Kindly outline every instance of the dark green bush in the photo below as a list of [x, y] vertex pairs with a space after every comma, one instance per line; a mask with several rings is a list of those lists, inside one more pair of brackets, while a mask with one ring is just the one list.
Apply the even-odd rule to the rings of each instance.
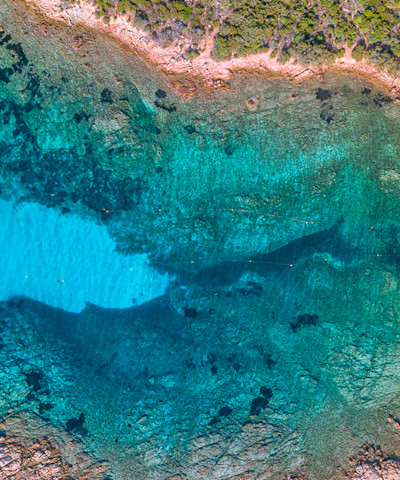
[[[182, 35], [191, 38], [193, 43], [199, 43], [211, 24], [213, 28], [220, 28], [214, 44], [213, 55], [215, 59], [226, 59], [235, 56], [264, 51], [271, 48], [276, 52], [280, 52], [279, 61], [286, 61], [291, 55], [303, 63], [331, 63], [343, 53], [344, 43], [350, 46], [357, 44], [352, 54], [355, 59], [367, 58], [378, 66], [382, 66], [386, 63], [389, 69], [397, 69], [400, 53], [399, 33], [397, 26], [400, 22], [400, 0], [356, 0], [352, 2], [341, 0], [226, 0], [219, 2], [208, 0], [92, 0], [97, 6], [97, 14], [107, 22], [112, 15], [125, 14], [138, 26], [151, 33], [157, 31], [157, 41], [166, 46]], [[193, 58], [200, 53], [197, 48], [186, 53], [186, 58]], [[69, 0], [72, 4], [77, 0]]]
[[353, 49], [352, 53], [352, 57], [357, 61], [359, 61], [363, 60], [365, 53], [365, 49], [363, 46], [359, 45], [358, 45]]

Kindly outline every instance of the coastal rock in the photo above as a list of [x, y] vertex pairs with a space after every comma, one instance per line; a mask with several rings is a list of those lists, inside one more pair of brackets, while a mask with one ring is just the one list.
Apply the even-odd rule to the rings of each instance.
[[400, 477], [400, 462], [392, 459], [384, 460], [380, 462], [371, 464], [367, 463], [357, 466], [353, 479], [354, 480], [398, 480]]
[[54, 439], [44, 438], [31, 441], [25, 441], [20, 438], [6, 435], [8, 436], [0, 440], [0, 478], [3, 480], [32, 480], [60, 480], [68, 478], [73, 478], [77, 480], [104, 480], [106, 476], [106, 470], [105, 465], [99, 462], [97, 465], [86, 456], [79, 452], [74, 464], [70, 463], [73, 457], [71, 455], [74, 449], [73, 445], [70, 446], [70, 451], [67, 456], [59, 447]]
[[253, 97], [249, 99], [248, 99], [246, 103], [247, 107], [250, 111], [256, 111], [258, 108], [260, 99], [257, 97]]

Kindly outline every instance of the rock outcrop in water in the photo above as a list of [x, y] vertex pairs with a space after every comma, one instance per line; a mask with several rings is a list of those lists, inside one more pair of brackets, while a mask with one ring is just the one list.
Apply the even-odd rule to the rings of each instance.
[[84, 453], [83, 449], [70, 438], [56, 438], [63, 432], [56, 432], [54, 428], [48, 428], [40, 421], [32, 416], [16, 415], [9, 417], [0, 424], [0, 479], [5, 480], [64, 480], [68, 478], [73, 478], [77, 480], [105, 480], [107, 476], [107, 465], [103, 462], [97, 462]]
[[356, 472], [354, 476], [354, 480], [389, 480], [399, 478], [400, 474], [400, 462], [393, 460], [385, 460], [379, 463], [371, 464], [365, 464], [361, 465], [356, 468]]

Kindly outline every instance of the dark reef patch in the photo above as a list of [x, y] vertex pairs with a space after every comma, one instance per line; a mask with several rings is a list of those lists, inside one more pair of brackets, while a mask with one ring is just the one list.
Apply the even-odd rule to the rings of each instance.
[[39, 412], [41, 415], [48, 411], [52, 410], [54, 407], [54, 405], [50, 403], [39, 402]]
[[381, 107], [386, 104], [392, 103], [394, 100], [388, 96], [385, 95], [380, 92], [374, 97], [374, 99], [373, 100], [375, 104], [376, 105], [380, 107]]
[[316, 99], [322, 101], [330, 100], [332, 96], [331, 92], [328, 90], [319, 88], [316, 93]]
[[272, 391], [271, 389], [263, 386], [264, 387], [260, 387], [260, 394], [267, 398], [271, 398], [273, 396]]
[[148, 132], [149, 133], [159, 135], [162, 133], [161, 129], [153, 124], [149, 124], [144, 127], [144, 130]]
[[216, 417], [214, 417], [210, 420], [209, 425], [210, 426], [214, 426], [218, 424], [220, 420]]
[[276, 362], [272, 357], [270, 353], [265, 353], [263, 357], [266, 364], [269, 369], [272, 369], [276, 364]]
[[224, 149], [225, 154], [229, 156], [233, 155], [235, 150], [233, 146], [231, 145], [227, 145]]
[[0, 81], [6, 83], [8, 83], [10, 80], [11, 75], [14, 73], [12, 68], [3, 68], [5, 69], [0, 69]]
[[12, 66], [0, 69], [0, 81], [5, 83], [9, 83], [12, 75], [16, 73], [22, 73], [25, 67], [27, 67], [29, 63], [21, 44], [19, 43], [12, 43], [11, 35], [7, 34], [3, 31], [0, 31], [0, 46], [5, 45], [5, 49], [11, 52], [12, 62]]
[[72, 418], [68, 420], [66, 424], [66, 428], [67, 432], [72, 432], [77, 433], [81, 435], [86, 435], [88, 432], [86, 428], [84, 428], [85, 417], [86, 416], [82, 413], [81, 412], [78, 418]]
[[[129, 177], [122, 179], [113, 179], [107, 170], [101, 168], [93, 151], [90, 144], [86, 144], [86, 149], [83, 159], [75, 147], [70, 149], [44, 153], [39, 146], [37, 137], [26, 123], [25, 116], [34, 109], [39, 107], [34, 103], [20, 104], [10, 101], [0, 101], [0, 114], [5, 125], [9, 124], [12, 118], [15, 122], [14, 137], [20, 139], [18, 149], [4, 148], [0, 160], [0, 173], [4, 179], [13, 174], [19, 174], [21, 183], [27, 192], [26, 199], [38, 201], [43, 204], [49, 206], [63, 205], [70, 199], [74, 202], [80, 201], [92, 210], [101, 213], [103, 208], [113, 210], [133, 209], [139, 201], [143, 187], [143, 181]], [[88, 120], [89, 116], [84, 112], [76, 114], [74, 118], [77, 123]], [[117, 154], [122, 152], [112, 152]]]
[[290, 323], [291, 328], [293, 332], [296, 332], [301, 329], [308, 326], [316, 326], [319, 319], [318, 315], [314, 314], [303, 314], [297, 316], [295, 321]]
[[260, 415], [263, 410], [268, 406], [269, 402], [268, 398], [267, 398], [263, 396], [255, 397], [252, 401], [250, 410], [250, 414], [256, 416]]
[[184, 316], [190, 318], [196, 318], [197, 316], [197, 312], [194, 308], [190, 307], [185, 307], [183, 308], [184, 312]]
[[194, 126], [192, 125], [187, 125], [183, 128], [185, 128], [186, 132], [190, 135], [196, 132], [196, 130]]
[[165, 99], [167, 96], [166, 92], [164, 90], [160, 89], [159, 89], [155, 92], [155, 96], [159, 99]]
[[112, 92], [108, 89], [107, 88], [103, 90], [101, 94], [101, 99], [102, 103], [106, 103], [113, 104], [114, 102], [112, 98]]
[[43, 388], [44, 377], [43, 372], [37, 369], [32, 369], [27, 373], [25, 374], [26, 378], [26, 380], [29, 386], [32, 387], [33, 391], [38, 392]]
[[225, 417], [231, 415], [232, 411], [233, 411], [230, 407], [226, 406], [224, 406], [218, 411], [218, 415], [221, 417]]
[[334, 118], [335, 114], [333, 111], [333, 106], [331, 105], [327, 105], [329, 106], [326, 106], [322, 109], [320, 114], [320, 118], [330, 124], [331, 122]]
[[175, 105], [170, 105], [170, 106], [161, 101], [157, 100], [155, 102], [155, 106], [170, 113], [175, 112], [177, 109]]
[[87, 113], [83, 112], [78, 113], [74, 114], [74, 119], [78, 124], [82, 122], [83, 121], [88, 121], [90, 117]]
[[21, 67], [28, 65], [28, 60], [24, 52], [20, 43], [16, 44], [7, 44], [6, 49], [12, 52], [18, 58], [17, 65]]

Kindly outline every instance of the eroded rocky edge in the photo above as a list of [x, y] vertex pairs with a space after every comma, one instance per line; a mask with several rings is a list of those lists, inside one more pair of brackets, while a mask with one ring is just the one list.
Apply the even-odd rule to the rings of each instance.
[[[244, 57], [218, 62], [211, 58], [211, 52], [216, 31], [213, 31], [202, 40], [203, 46], [203, 52], [193, 60], [185, 60], [180, 57], [180, 47], [178, 42], [174, 42], [168, 47], [160, 47], [156, 42], [152, 41], [146, 33], [128, 23], [126, 18], [120, 16], [106, 24], [95, 16], [95, 5], [89, 2], [81, 1], [79, 5], [69, 5], [60, 0], [26, 0], [26, 4], [37, 12], [45, 15], [53, 22], [63, 22], [72, 28], [76, 25], [81, 25], [113, 37], [126, 45], [155, 67], [169, 76], [178, 78], [178, 85], [175, 81], [175, 90], [184, 98], [189, 98], [195, 95], [195, 89], [179, 88], [179, 77], [186, 76], [193, 86], [200, 86], [207, 89], [215, 89], [226, 88], [226, 81], [230, 79], [234, 73], [243, 72], [278, 76], [291, 79], [300, 82], [315, 76], [321, 78], [325, 72], [348, 72], [362, 75], [389, 90], [396, 97], [396, 101], [400, 102], [400, 81], [398, 77], [388, 73], [385, 69], [379, 70], [366, 60], [356, 61], [352, 56], [352, 51], [356, 48], [357, 43], [351, 46], [344, 45], [344, 55], [336, 59], [333, 65], [309, 65], [305, 67], [294, 62], [294, 58], [283, 64], [271, 56], [273, 49], [265, 53], [254, 54]], [[190, 38], [185, 42], [190, 44]]]
[[16, 414], [9, 414], [0, 424], [0, 479], [5, 480], [63, 480], [67, 479], [82, 480], [103, 480], [107, 478], [107, 464], [92, 457], [84, 451], [84, 447], [69, 434], [47, 424], [39, 417], [28, 412]]
[[[0, 423], [0, 480], [110, 480], [115, 477], [108, 474], [109, 469], [106, 462], [97, 460], [86, 452], [82, 443], [71, 435], [71, 432], [61, 431], [46, 423], [39, 417], [26, 412], [18, 414], [11, 414]], [[244, 474], [227, 473], [231, 468], [229, 461], [221, 463], [219, 469], [210, 474], [209, 468], [201, 463], [207, 463], [206, 457], [218, 457], [220, 453], [219, 438], [198, 438], [191, 444], [193, 468], [189, 477], [184, 474], [169, 475], [165, 471], [165, 480], [184, 480], [205, 478], [227, 480], [260, 480], [271, 477], [251, 474], [251, 468]], [[397, 480], [400, 476], [400, 461], [396, 458], [386, 458], [379, 447], [364, 445], [357, 455], [350, 459], [348, 466], [338, 467], [338, 470], [343, 470], [344, 478], [350, 478], [349, 472], [354, 472], [351, 476], [352, 480]], [[252, 425], [251, 429], [244, 433], [241, 441], [252, 443], [251, 438], [254, 434], [254, 450], [247, 460], [249, 467], [256, 462], [258, 457], [262, 460], [263, 445], [257, 443], [257, 438], [264, 426], [260, 423]], [[279, 480], [307, 480], [308, 476], [301, 473], [293, 473], [286, 476], [279, 476]], [[400, 428], [400, 423], [395, 420], [397, 424], [396, 428]], [[393, 423], [394, 419], [388, 420]]]

